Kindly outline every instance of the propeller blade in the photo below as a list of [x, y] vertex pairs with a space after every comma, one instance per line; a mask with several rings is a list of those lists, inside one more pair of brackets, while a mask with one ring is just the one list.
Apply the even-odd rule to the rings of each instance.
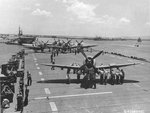
[[83, 40], [79, 43], [80, 45], [83, 41]]
[[42, 40], [41, 43], [42, 41], [41, 45], [43, 43], [44, 45], [44, 42]]
[[68, 41], [67, 44], [69, 44], [69, 46], [72, 39]]
[[87, 59], [87, 55], [85, 54], [83, 50], [80, 50], [80, 51], [85, 58]]
[[49, 40], [45, 43], [46, 45], [49, 41]]
[[63, 43], [65, 43], [64, 39], [63, 41], [62, 39]]
[[99, 56], [99, 55], [103, 53], [103, 51], [101, 51], [97, 53], [92, 59], [94, 59]]
[[76, 41], [78, 44], [80, 43], [76, 40]]

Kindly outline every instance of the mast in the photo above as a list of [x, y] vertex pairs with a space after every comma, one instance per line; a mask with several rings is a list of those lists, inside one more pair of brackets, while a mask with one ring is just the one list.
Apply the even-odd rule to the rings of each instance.
[[19, 30], [18, 37], [21, 38], [20, 36], [24, 35], [23, 34], [21, 28], [20, 30], [20, 26], [19, 25]]

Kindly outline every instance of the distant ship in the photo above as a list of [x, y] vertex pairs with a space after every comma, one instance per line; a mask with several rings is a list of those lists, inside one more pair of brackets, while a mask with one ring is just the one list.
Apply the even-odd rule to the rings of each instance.
[[19, 28], [18, 38], [12, 39], [6, 42], [6, 44], [18, 45], [22, 45], [23, 43], [28, 44], [32, 44], [32, 42], [36, 40], [36, 37], [27, 37], [23, 35], [23, 31], [20, 29], [20, 25]]
[[141, 38], [139, 37], [137, 41], [140, 42], [142, 42]]
[[142, 41], [140, 37], [137, 39], [137, 41], [135, 45], [137, 47], [139, 47], [140, 46]]

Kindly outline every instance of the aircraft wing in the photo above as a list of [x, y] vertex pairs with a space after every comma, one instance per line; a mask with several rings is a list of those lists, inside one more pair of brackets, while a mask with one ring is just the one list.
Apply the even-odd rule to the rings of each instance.
[[114, 68], [125, 67], [139, 64], [141, 63], [128, 63], [126, 64], [116, 64], [104, 65], [96, 66], [97, 69], [107, 69]]
[[36, 50], [40, 50], [41, 48], [40, 47], [36, 47], [24, 45], [22, 45], [26, 48]]
[[[81, 46], [81, 48], [88, 48], [98, 46], [96, 45], [89, 45], [85, 46]], [[72, 48], [78, 48], [78, 46], [71, 46], [73, 47], [69, 47]]]
[[42, 64], [40, 65], [50, 66], [57, 67], [62, 69], [66, 68], [66, 69], [70, 68], [71, 69], [79, 69], [81, 67], [78, 65], [72, 66], [68, 65], [64, 65], [56, 64]]
[[82, 46], [82, 48], [85, 48], [94, 47], [98, 45], [88, 45], [86, 46]]
[[60, 49], [64, 48], [61, 46], [52, 45], [47, 45], [47, 48]]

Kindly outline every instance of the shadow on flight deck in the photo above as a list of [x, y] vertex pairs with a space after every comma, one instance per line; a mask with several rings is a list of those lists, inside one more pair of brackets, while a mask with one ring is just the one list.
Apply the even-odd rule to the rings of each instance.
[[[62, 84], [66, 84], [67, 80], [65, 79], [53, 79], [49, 80], [37, 81], [37, 83], [57, 83], [60, 84], [58, 83]], [[134, 80], [124, 79], [124, 83], [139, 83], [139, 81]], [[81, 83], [82, 79], [81, 80], [80, 82], [76, 79], [72, 79], [71, 78], [70, 83], [75, 83], [78, 84], [76, 83]], [[100, 83], [100, 80], [98, 79], [96, 79], [96, 83]], [[106, 84], [111, 84], [109, 82]]]

